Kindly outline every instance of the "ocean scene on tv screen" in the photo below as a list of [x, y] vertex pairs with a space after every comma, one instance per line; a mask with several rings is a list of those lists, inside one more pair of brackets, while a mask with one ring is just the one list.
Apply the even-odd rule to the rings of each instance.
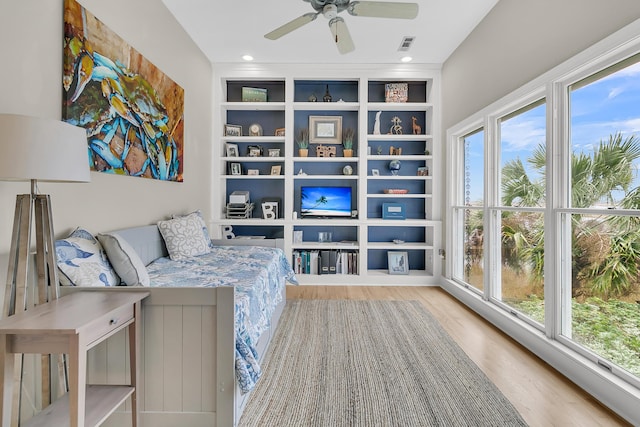
[[351, 217], [351, 187], [333, 187], [311, 186], [303, 186], [301, 189], [301, 212], [302, 216], [335, 217]]

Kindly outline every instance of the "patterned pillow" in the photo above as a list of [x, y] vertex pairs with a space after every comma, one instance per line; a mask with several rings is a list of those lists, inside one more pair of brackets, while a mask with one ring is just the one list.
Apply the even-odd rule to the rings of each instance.
[[61, 281], [62, 285], [81, 286], [114, 286], [119, 284], [119, 278], [110, 264], [99, 242], [86, 230], [77, 227], [66, 239], [56, 240], [55, 245], [58, 269], [61, 273]]
[[202, 231], [205, 238], [209, 243], [208, 246], [211, 248], [215, 247], [214, 246], [212, 241], [201, 211], [197, 210], [187, 215], [178, 215], [176, 214], [172, 215], [173, 220], [174, 219], [189, 216], [194, 215], [199, 217], [202, 221]]
[[118, 235], [110, 234], [98, 234], [97, 238], [106, 252], [108, 258], [115, 271], [126, 285], [131, 286], [149, 286], [150, 280], [147, 270], [145, 266], [137, 253], [125, 239]]
[[172, 260], [183, 260], [191, 257], [205, 254], [210, 252], [209, 241], [204, 237], [203, 230], [204, 222], [200, 216], [196, 215], [189, 215], [187, 216], [158, 222], [158, 228], [165, 242], [169, 255]]

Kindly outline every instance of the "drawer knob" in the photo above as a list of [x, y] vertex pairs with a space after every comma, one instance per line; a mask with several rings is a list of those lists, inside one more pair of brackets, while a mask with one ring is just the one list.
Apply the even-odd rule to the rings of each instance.
[[118, 323], [118, 319], [116, 318], [112, 319], [110, 319], [109, 323], [110, 325], [114, 325]]

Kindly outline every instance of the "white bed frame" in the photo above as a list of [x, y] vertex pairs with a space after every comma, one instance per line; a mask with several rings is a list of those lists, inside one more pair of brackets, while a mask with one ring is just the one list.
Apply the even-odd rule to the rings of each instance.
[[[227, 427], [236, 426], [248, 397], [240, 393], [235, 377], [234, 289], [229, 287], [211, 288], [156, 288], [118, 287], [106, 289], [118, 292], [150, 291], [151, 295], [143, 301], [142, 318], [142, 351], [140, 363], [141, 377], [138, 405], [142, 427], [208, 426]], [[88, 383], [122, 383], [129, 377], [127, 332], [123, 331], [91, 350], [88, 357]], [[156, 225], [119, 230], [114, 232], [125, 238], [135, 249], [145, 264], [168, 254]], [[283, 299], [273, 316], [271, 329], [263, 334], [258, 344], [259, 357], [263, 356], [273, 336], [286, 301], [283, 290]], [[103, 426], [123, 427], [131, 425], [130, 406], [128, 400], [105, 422]], [[279, 246], [276, 240], [251, 240], [251, 242], [226, 240], [225, 244], [250, 244], [262, 246]], [[105, 287], [93, 288], [61, 287], [61, 294], [98, 289], [104, 291]]]

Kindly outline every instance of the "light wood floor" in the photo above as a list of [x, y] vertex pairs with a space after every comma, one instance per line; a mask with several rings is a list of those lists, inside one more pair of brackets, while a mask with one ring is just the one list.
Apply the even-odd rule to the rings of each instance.
[[592, 397], [557, 372], [551, 367], [460, 303], [439, 287], [295, 286], [288, 286], [286, 299], [372, 299], [419, 300], [437, 318], [448, 333], [495, 384], [512, 403], [531, 427], [568, 426], [626, 426], [630, 425], [603, 406]]

